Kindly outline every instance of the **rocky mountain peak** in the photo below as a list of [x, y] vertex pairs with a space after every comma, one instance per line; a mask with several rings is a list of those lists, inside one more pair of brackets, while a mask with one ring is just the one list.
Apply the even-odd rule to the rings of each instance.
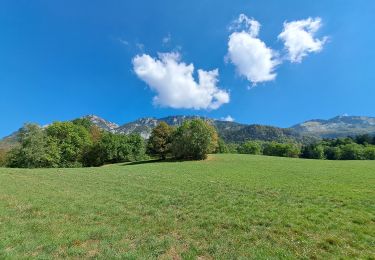
[[120, 126], [115, 123], [113, 123], [102, 118], [96, 115], [88, 115], [81, 118], [85, 118], [89, 120], [95, 125], [102, 129], [112, 132], [116, 132], [116, 129]]

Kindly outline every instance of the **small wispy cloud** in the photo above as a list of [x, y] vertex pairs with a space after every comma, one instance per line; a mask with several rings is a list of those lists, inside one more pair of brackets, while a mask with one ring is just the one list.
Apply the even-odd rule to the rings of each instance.
[[246, 31], [253, 37], [257, 37], [258, 33], [259, 35], [260, 28], [261, 26], [259, 22], [252, 18], [247, 17], [245, 14], [240, 14], [238, 18], [231, 23], [228, 29], [230, 30], [228, 31]]
[[129, 46], [129, 42], [126, 40], [119, 38], [119, 40], [118, 38], [119, 42], [123, 44], [124, 45]]
[[229, 115], [225, 117], [221, 117], [220, 119], [221, 121], [234, 122], [235, 119], [231, 116]]
[[162, 44], [165, 46], [169, 44], [171, 42], [172, 38], [170, 33], [162, 39]]
[[136, 43], [136, 45], [135, 45], [137, 49], [141, 52], [144, 52], [145, 51], [145, 47], [144, 44], [140, 43]]

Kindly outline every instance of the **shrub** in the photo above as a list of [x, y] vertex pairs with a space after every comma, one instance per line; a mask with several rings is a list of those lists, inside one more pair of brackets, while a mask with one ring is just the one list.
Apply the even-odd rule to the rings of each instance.
[[238, 148], [238, 152], [242, 154], [253, 154], [257, 155], [261, 154], [262, 150], [262, 147], [260, 143], [256, 141], [246, 141], [246, 142], [239, 146]]
[[326, 158], [326, 159], [331, 160], [340, 160], [341, 156], [341, 151], [340, 147], [325, 147], [324, 153]]
[[300, 149], [297, 145], [290, 143], [284, 143], [268, 142], [270, 143], [265, 143], [263, 150], [263, 154], [266, 155], [273, 156], [288, 157], [292, 157], [296, 158], [299, 157], [300, 153]]
[[364, 159], [369, 160], [375, 160], [375, 146], [368, 146], [364, 148], [363, 155]]
[[304, 146], [302, 150], [301, 156], [302, 158], [317, 159], [325, 159], [324, 146], [320, 144], [309, 144], [311, 145]]
[[218, 141], [218, 145], [216, 151], [214, 152], [219, 153], [228, 153], [230, 152], [228, 146], [225, 142], [224, 140], [220, 139]]
[[88, 167], [96, 167], [104, 165], [106, 156], [105, 150], [103, 150], [103, 147], [102, 147], [100, 142], [97, 142], [95, 143], [87, 149], [83, 155], [83, 166]]
[[0, 167], [6, 166], [7, 150], [3, 149], [0, 149]]
[[359, 160], [364, 159], [363, 154], [363, 146], [354, 143], [352, 144], [348, 144], [341, 146], [341, 155], [340, 159], [345, 160]]
[[238, 153], [238, 151], [239, 145], [235, 143], [229, 143], [227, 144], [228, 152], [228, 153], [232, 153], [233, 154]]

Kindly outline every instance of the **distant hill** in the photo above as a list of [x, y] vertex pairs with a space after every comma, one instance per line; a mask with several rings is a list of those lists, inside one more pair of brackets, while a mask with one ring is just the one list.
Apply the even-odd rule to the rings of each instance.
[[[250, 125], [233, 122], [224, 121], [208, 118], [196, 116], [171, 116], [157, 119], [152, 117], [143, 118], [121, 125], [111, 122], [95, 115], [89, 115], [82, 117], [88, 119], [100, 128], [113, 133], [121, 133], [125, 134], [138, 133], [144, 138], [148, 138], [152, 130], [159, 122], [163, 121], [173, 126], [181, 125], [185, 120], [189, 120], [199, 118], [210, 121], [216, 127], [220, 137], [227, 142], [242, 142], [246, 140], [283, 141], [309, 142], [321, 138], [331, 138], [353, 136], [360, 134], [368, 134], [375, 135], [375, 117], [353, 116], [338, 116], [328, 120], [323, 120], [319, 119], [311, 120], [293, 126], [289, 128], [282, 128], [270, 126], [254, 124]], [[8, 149], [16, 144], [16, 132], [0, 140], [0, 149]]]
[[17, 145], [17, 132], [14, 132], [14, 133], [0, 140], [0, 150], [4, 150], [7, 151], [9, 150], [16, 145]]
[[219, 135], [227, 142], [242, 142], [248, 140], [276, 141], [282, 142], [287, 141], [291, 141], [302, 142], [304, 143], [313, 141], [317, 138], [304, 135], [303, 133], [298, 133], [292, 129], [286, 128], [280, 128], [271, 126], [261, 125], [240, 125], [242, 124], [228, 126], [228, 122], [216, 121], [215, 120], [215, 124], [218, 130]]
[[328, 120], [315, 119], [317, 120], [310, 120], [292, 127], [290, 128], [297, 132], [306, 135], [310, 135], [322, 138], [333, 138], [340, 137], [353, 136], [361, 134], [366, 134], [375, 135], [375, 117], [355, 116], [338, 116]]

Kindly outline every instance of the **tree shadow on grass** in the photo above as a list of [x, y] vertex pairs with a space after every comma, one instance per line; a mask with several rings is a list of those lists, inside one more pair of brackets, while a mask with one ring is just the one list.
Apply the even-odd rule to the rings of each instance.
[[155, 159], [140, 161], [128, 162], [120, 165], [122, 166], [126, 166], [139, 165], [145, 164], [162, 163], [180, 162], [188, 161], [192, 161], [190, 160], [176, 159], [170, 158], [168, 159]]

